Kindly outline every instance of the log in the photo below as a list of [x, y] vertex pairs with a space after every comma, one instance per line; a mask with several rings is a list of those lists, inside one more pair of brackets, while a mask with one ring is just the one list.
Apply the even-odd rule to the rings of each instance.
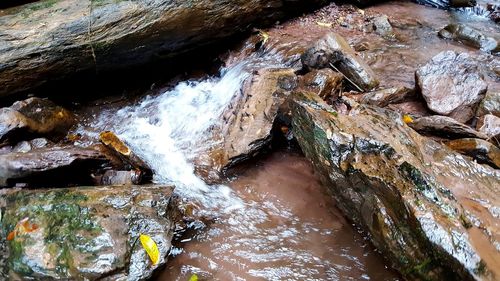
[[172, 57], [238, 33], [249, 30], [254, 24], [261, 25], [272, 23], [294, 13], [300, 12], [328, 2], [328, 0], [181, 0], [43, 0], [0, 11], [0, 98], [38, 87], [49, 81], [59, 80], [73, 74], [94, 69], [104, 71], [144, 64], [157, 60]]

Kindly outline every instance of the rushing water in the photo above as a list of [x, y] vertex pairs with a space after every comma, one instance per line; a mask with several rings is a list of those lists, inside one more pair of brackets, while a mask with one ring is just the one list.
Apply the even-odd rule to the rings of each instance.
[[220, 77], [211, 77], [201, 81], [186, 81], [157, 96], [148, 96], [138, 103], [118, 110], [103, 111], [85, 127], [79, 128], [79, 132], [94, 138], [102, 130], [112, 130], [130, 146], [133, 151], [150, 165], [155, 173], [155, 181], [159, 183], [174, 183], [177, 191], [185, 200], [192, 200], [202, 207], [204, 213], [217, 219], [215, 223], [189, 235], [179, 242], [182, 248], [174, 248], [171, 255], [175, 256], [160, 280], [184, 280], [194, 272], [205, 278], [223, 280], [279, 279], [294, 280], [317, 279], [396, 279], [395, 275], [384, 263], [380, 257], [340, 215], [329, 196], [324, 194], [305, 159], [296, 156], [286, 158], [281, 166], [278, 161], [271, 161], [270, 172], [255, 170], [229, 185], [208, 185], [194, 173], [193, 158], [207, 147], [214, 144], [207, 133], [210, 128], [217, 125], [220, 116], [234, 95], [238, 93], [253, 69], [264, 66], [279, 66], [276, 53], [253, 55], [221, 71]]

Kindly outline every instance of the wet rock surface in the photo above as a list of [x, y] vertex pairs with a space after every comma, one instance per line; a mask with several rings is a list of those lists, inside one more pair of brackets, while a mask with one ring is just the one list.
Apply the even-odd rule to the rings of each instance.
[[414, 120], [410, 123], [408, 125], [415, 130], [422, 134], [427, 135], [433, 135], [451, 139], [458, 138], [470, 137], [474, 138], [487, 139], [487, 135], [483, 133], [477, 131], [470, 127], [459, 122], [452, 118], [444, 116], [435, 115], [429, 116], [418, 118]]
[[366, 93], [361, 95], [355, 95], [350, 97], [361, 103], [379, 106], [380, 107], [385, 107], [390, 104], [394, 104], [404, 102], [409, 100], [415, 97], [415, 90], [410, 88], [402, 87], [396, 87], [392, 88], [384, 89]]
[[118, 184], [122, 182], [127, 183], [130, 179], [131, 183], [138, 183], [151, 181], [153, 174], [152, 169], [139, 157], [117, 136], [112, 132], [106, 131], [100, 133], [99, 138], [101, 142], [110, 150], [112, 154], [120, 160], [122, 168], [131, 169], [127, 176], [127, 171], [120, 172], [115, 170], [115, 175], [108, 174], [103, 177], [105, 184]]
[[479, 163], [485, 163], [490, 165], [495, 168], [500, 168], [500, 149], [491, 143], [484, 140], [472, 138], [466, 138], [464, 139], [459, 139], [446, 142], [446, 145], [452, 149], [461, 153], [469, 156], [475, 159]]
[[452, 51], [446, 51], [437, 55], [430, 61], [416, 71], [416, 78], [417, 84], [429, 108], [438, 114], [450, 116], [460, 122], [465, 122], [473, 117], [478, 104], [484, 97], [488, 86], [479, 72], [477, 64], [468, 54], [464, 53], [459, 54]]
[[377, 86], [379, 83], [369, 65], [360, 58], [341, 35], [334, 33], [329, 33], [314, 44], [301, 57], [303, 65], [309, 68], [328, 68], [332, 65], [353, 82], [356, 86], [362, 88], [359, 90], [369, 90]]
[[482, 116], [488, 114], [492, 114], [498, 117], [500, 117], [500, 92], [496, 92], [488, 91], [485, 96], [485, 97], [481, 102], [478, 108], [477, 115], [478, 116]]
[[439, 35], [444, 38], [449, 39], [456, 40], [462, 42], [467, 45], [489, 52], [496, 52], [500, 51], [500, 46], [497, 40], [492, 37], [488, 37], [479, 31], [472, 28], [463, 24], [450, 24], [439, 31]]
[[187, 52], [201, 45], [206, 45], [248, 29], [254, 22], [260, 25], [272, 23], [300, 10], [305, 10], [326, 2], [322, 0], [312, 1], [267, 0], [239, 1], [180, 1], [163, 0], [141, 1], [87, 0], [79, 2], [42, 0], [27, 5], [0, 11], [0, 26], [7, 26], [0, 35], [0, 96], [9, 95], [41, 85], [58, 77], [62, 78], [77, 72], [97, 69], [101, 71], [126, 67], [141, 64]]
[[485, 135], [494, 142], [498, 144], [500, 143], [500, 117], [491, 114], [487, 114], [480, 118], [477, 124], [477, 130], [481, 133]]
[[304, 75], [300, 81], [299, 85], [302, 89], [316, 93], [319, 96], [324, 99], [335, 100], [339, 97], [340, 92], [342, 89], [342, 81], [344, 78], [340, 73], [336, 72], [328, 68], [324, 68], [326, 69], [313, 70]]
[[45, 136], [54, 139], [59, 139], [63, 136], [65, 136], [67, 132], [76, 122], [74, 115], [67, 110], [46, 99], [36, 98], [30, 98], [25, 100], [16, 102], [11, 106], [0, 109], [0, 146], [4, 143], [15, 143], [17, 140], [31, 136]]
[[294, 133], [305, 155], [311, 160], [323, 183], [329, 187], [345, 215], [370, 233], [372, 242], [408, 279], [441, 280], [450, 279], [467, 280], [495, 280], [499, 273], [497, 268], [499, 252], [497, 247], [500, 230], [496, 209], [500, 204], [498, 197], [492, 195], [499, 193], [500, 173], [493, 169], [473, 162], [437, 143], [416, 133], [405, 125], [400, 114], [364, 105], [353, 108], [347, 115], [337, 113], [322, 101], [311, 95], [303, 93], [295, 95], [292, 104]]
[[70, 183], [91, 182], [91, 173], [109, 162], [104, 155], [95, 149], [80, 147], [69, 145], [55, 145], [19, 152], [15, 151], [8, 153], [0, 154], [0, 187], [12, 186], [17, 183], [24, 184], [32, 184], [37, 186], [46, 184], [53, 185], [62, 185]]
[[[172, 186], [108, 186], [106, 187], [83, 187], [63, 189], [31, 190], [3, 190], [0, 199], [2, 214], [0, 222], [2, 238], [0, 242], [6, 250], [1, 256], [6, 259], [5, 267], [0, 270], [0, 277], [10, 280], [146, 280], [152, 276], [153, 271], [165, 264], [173, 235]], [[160, 262], [153, 266], [149, 258], [137, 239], [140, 233], [149, 235], [157, 244], [160, 254]]]
[[266, 68], [256, 71], [254, 75], [247, 79], [240, 94], [235, 97], [222, 115], [223, 123], [219, 132], [215, 132], [215, 136], [221, 138], [222, 142], [208, 153], [208, 159], [200, 158], [197, 164], [201, 167], [205, 166], [206, 168], [201, 168], [204, 177], [217, 177], [211, 172], [206, 172], [209, 170], [222, 171], [240, 162], [254, 157], [264, 149], [270, 145], [272, 137], [271, 131], [280, 106], [284, 103], [285, 99], [298, 84], [298, 79], [293, 69], [287, 68]]

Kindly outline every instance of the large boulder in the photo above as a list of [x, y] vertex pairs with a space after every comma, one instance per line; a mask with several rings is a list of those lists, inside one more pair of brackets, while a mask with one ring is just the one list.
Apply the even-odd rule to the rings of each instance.
[[4, 143], [12, 142], [32, 136], [45, 136], [49, 138], [56, 139], [66, 135], [67, 131], [74, 125], [76, 121], [74, 115], [67, 110], [46, 99], [36, 98], [29, 98], [25, 100], [16, 102], [11, 107], [0, 108], [0, 146]]
[[329, 68], [332, 66], [336, 68], [361, 90], [370, 90], [379, 85], [379, 82], [374, 73], [368, 64], [361, 59], [343, 37], [335, 33], [329, 33], [315, 43], [308, 49], [304, 53], [301, 57], [303, 65], [309, 68], [318, 68], [316, 69]]
[[373, 243], [408, 280], [497, 280], [500, 275], [499, 264], [500, 250], [497, 246], [500, 241], [500, 225], [498, 220], [500, 172], [487, 166], [478, 164], [434, 141], [420, 135], [407, 126], [400, 114], [368, 105], [352, 105], [352, 109], [346, 114], [339, 113], [313, 95], [299, 92], [292, 101], [293, 133], [306, 156], [310, 159], [322, 182], [329, 187], [339, 207], [347, 217], [367, 231]]
[[99, 0], [64, 1], [42, 0], [7, 10], [0, 14], [0, 32], [0, 97], [9, 95], [41, 85], [51, 80], [60, 79], [81, 71], [95, 72], [127, 67], [133, 65], [142, 64], [188, 52], [232, 35], [248, 30], [254, 25], [270, 24], [289, 15], [306, 10], [327, 2], [326, 0], [249, 0], [211, 1], [207, 0], [191, 1], [157, 0]]
[[429, 108], [438, 114], [450, 116], [460, 122], [465, 122], [473, 117], [479, 102], [483, 99], [487, 89], [487, 85], [482, 76], [479, 72], [477, 64], [468, 54], [464, 53], [459, 54], [452, 51], [444, 51], [432, 58], [428, 63], [421, 67], [416, 72], [416, 81]]
[[92, 184], [92, 173], [108, 162], [107, 158], [96, 149], [80, 147], [69, 145], [58, 145], [56, 146], [48, 146], [40, 148], [31, 149], [28, 151], [18, 152], [14, 151], [9, 153], [0, 154], [0, 187], [11, 186], [18, 184], [29, 184], [37, 186], [42, 185], [56, 185], [85, 183]]
[[[109, 186], [107, 187], [86, 187], [40, 190], [3, 190], [0, 199], [2, 214], [0, 219], [2, 252], [0, 266], [0, 279], [5, 280], [146, 280], [152, 276], [153, 271], [165, 264], [173, 236], [174, 218], [172, 187], [164, 186]], [[159, 249], [159, 264], [153, 265], [137, 238], [141, 234], [146, 234], [155, 241]]]
[[202, 155], [196, 160], [197, 172], [207, 179], [217, 179], [219, 173], [236, 164], [253, 157], [271, 144], [273, 124], [280, 107], [291, 92], [298, 84], [298, 79], [292, 68], [265, 68], [257, 71], [245, 81], [243, 88], [227, 107], [222, 116], [223, 123], [220, 127], [211, 131], [216, 141], [208, 153]]

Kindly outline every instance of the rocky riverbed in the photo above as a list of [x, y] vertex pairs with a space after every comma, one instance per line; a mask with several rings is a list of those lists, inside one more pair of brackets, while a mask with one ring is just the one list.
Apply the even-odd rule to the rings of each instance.
[[[261, 16], [267, 18], [260, 24], [288, 17], [293, 5], [286, 1], [248, 1], [237, 9], [229, 9], [238, 3], [181, 5], [173, 18], [161, 11], [174, 11], [166, 5], [155, 11], [160, 15], [156, 21], [148, 4], [128, 1], [97, 3], [89, 13], [92, 32], [79, 28], [86, 10], [78, 5], [63, 10], [68, 1], [51, 2], [24, 16], [19, 12], [44, 2], [0, 10], [0, 23], [15, 23], [11, 29], [0, 29], [0, 81], [6, 81], [0, 96], [20, 97], [14, 104], [6, 100], [0, 111], [0, 263], [0, 279], [13, 280], [273, 280], [333, 279], [338, 280], [498, 280], [500, 276], [500, 80], [498, 5], [479, 1], [475, 4], [458, 1], [426, 1], [427, 6], [405, 1], [377, 3], [326, 4], [321, 8], [305, 7], [306, 14], [257, 29], [223, 47], [213, 47], [211, 65], [197, 69], [196, 57], [181, 68], [190, 71], [171, 78], [172, 70], [151, 85], [107, 92], [98, 84], [83, 87], [95, 91], [86, 98], [71, 98], [67, 86], [37, 87], [92, 68], [92, 61], [115, 70], [128, 57], [127, 67], [158, 57], [154, 54], [169, 52], [169, 56], [249, 28]], [[37, 34], [32, 26], [43, 23], [45, 9], [57, 13], [58, 24], [49, 26], [59, 39], [64, 25], [71, 31], [66, 45], [55, 42], [35, 46], [27, 41], [36, 39], [28, 31], [43, 37], [53, 34], [45, 30]], [[190, 25], [183, 34], [183, 23], [194, 15], [213, 25]], [[157, 248], [156, 258], [151, 257], [150, 249], [138, 240], [146, 234]], [[120, 24], [111, 25], [115, 35], [110, 42], [106, 27], [113, 19]], [[138, 19], [135, 28], [119, 18]], [[171, 66], [161, 59], [155, 71]], [[219, 14], [226, 15], [225, 21], [209, 21]], [[101, 20], [99, 15], [121, 15]], [[81, 46], [86, 56], [75, 55]], [[167, 37], [173, 29], [177, 37]]]

